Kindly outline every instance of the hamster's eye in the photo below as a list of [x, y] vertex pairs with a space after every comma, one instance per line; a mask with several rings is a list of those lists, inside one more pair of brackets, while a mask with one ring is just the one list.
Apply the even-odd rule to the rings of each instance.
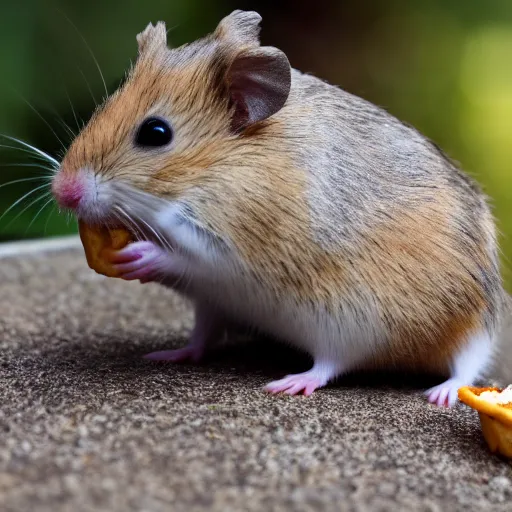
[[143, 147], [157, 147], [166, 145], [170, 143], [173, 136], [171, 128], [167, 122], [159, 118], [153, 117], [145, 120], [143, 122], [139, 128], [135, 140], [136, 145]]

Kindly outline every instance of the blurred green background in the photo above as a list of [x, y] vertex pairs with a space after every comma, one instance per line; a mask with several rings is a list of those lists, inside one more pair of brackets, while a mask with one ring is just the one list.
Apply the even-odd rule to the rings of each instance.
[[[0, 133], [19, 138], [59, 158], [71, 138], [63, 123], [76, 130], [76, 118], [87, 120], [103, 93], [102, 81], [87, 45], [95, 56], [102, 70], [109, 92], [113, 92], [136, 53], [135, 35], [150, 21], [165, 20], [169, 29], [169, 43], [176, 46], [211, 31], [222, 17], [236, 8], [257, 10], [263, 17], [262, 42], [285, 50], [293, 66], [326, 79], [385, 108], [399, 118], [412, 124], [435, 141], [468, 172], [477, 178], [491, 198], [499, 225], [505, 266], [512, 251], [512, 175], [509, 170], [512, 159], [512, 2], [508, 0], [330, 0], [305, 1], [152, 0], [147, 2], [120, 0], [91, 1], [71, 0], [2, 0], [0, 25], [1, 65], [0, 94]], [[0, 146], [0, 241], [57, 235], [76, 231], [76, 222], [57, 212], [52, 202], [46, 204], [44, 178], [48, 170], [33, 165], [38, 163], [27, 153]], [[0, 144], [5, 146], [19, 145], [2, 137]], [[507, 282], [512, 284], [510, 272], [506, 271]], [[18, 200], [38, 186], [42, 188]]]

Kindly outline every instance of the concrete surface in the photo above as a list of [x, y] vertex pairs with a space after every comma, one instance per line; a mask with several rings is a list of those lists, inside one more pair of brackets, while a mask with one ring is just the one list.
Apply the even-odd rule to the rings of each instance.
[[407, 376], [363, 375], [347, 378], [309, 398], [267, 396], [260, 389], [269, 379], [306, 367], [308, 361], [263, 339], [220, 352], [203, 366], [176, 366], [146, 362], [139, 357], [146, 352], [184, 344], [192, 319], [188, 307], [171, 292], [154, 285], [118, 282], [97, 276], [87, 268], [80, 249], [54, 250], [47, 252], [29, 251], [0, 258], [0, 510], [5, 512], [42, 511], [259, 511], [354, 510], [403, 511], [512, 510], [512, 464], [488, 453], [481, 436], [477, 413], [462, 405], [447, 411], [426, 404], [419, 387], [429, 383]]

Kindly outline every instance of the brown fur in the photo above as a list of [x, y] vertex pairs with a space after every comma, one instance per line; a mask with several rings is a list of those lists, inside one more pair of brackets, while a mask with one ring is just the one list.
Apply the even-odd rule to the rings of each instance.
[[[444, 371], [450, 358], [475, 330], [493, 329], [498, 320], [502, 298], [493, 221], [480, 190], [461, 173], [431, 143], [378, 108], [311, 77], [294, 72], [291, 93], [285, 106], [275, 115], [238, 134], [231, 127], [232, 110], [223, 76], [239, 50], [257, 45], [257, 31], [251, 23], [237, 30], [224, 22], [211, 37], [175, 50], [167, 50], [163, 25], [150, 26], [139, 36], [140, 56], [125, 85], [99, 109], [71, 147], [63, 163], [64, 170], [89, 166], [105, 177], [125, 180], [134, 187], [167, 199], [185, 198], [201, 226], [214, 236], [230, 241], [255, 276], [278, 297], [293, 298], [296, 302], [318, 305], [335, 315], [341, 303], [359, 312], [369, 294], [377, 306], [389, 336], [389, 346], [374, 358], [370, 366], [403, 366]], [[172, 120], [175, 134], [172, 150], [145, 152], [132, 148], [137, 125], [153, 111]], [[334, 202], [325, 198], [333, 192]]]

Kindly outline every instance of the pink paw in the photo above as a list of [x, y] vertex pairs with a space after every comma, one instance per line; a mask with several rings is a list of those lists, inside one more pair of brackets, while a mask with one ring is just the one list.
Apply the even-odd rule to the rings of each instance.
[[147, 354], [142, 357], [145, 359], [156, 361], [164, 361], [177, 363], [190, 361], [196, 363], [200, 361], [203, 355], [203, 348], [189, 345], [180, 349], [170, 350], [158, 351]]
[[302, 393], [306, 396], [310, 395], [318, 388], [322, 387], [326, 384], [326, 380], [321, 379], [315, 372], [309, 371], [299, 374], [289, 375], [280, 380], [274, 381], [265, 386], [265, 390], [274, 394], [282, 392], [289, 395], [294, 395]]
[[148, 282], [157, 279], [161, 274], [166, 265], [166, 261], [169, 257], [168, 253], [153, 243], [148, 241], [141, 241], [129, 244], [125, 248], [118, 251], [112, 251], [109, 256], [110, 262], [113, 263], [121, 278], [127, 280], [134, 280], [138, 279], [142, 282]]
[[455, 378], [451, 378], [439, 385], [428, 389], [425, 393], [429, 402], [441, 407], [452, 407], [456, 403], [458, 396], [458, 389], [465, 384]]

